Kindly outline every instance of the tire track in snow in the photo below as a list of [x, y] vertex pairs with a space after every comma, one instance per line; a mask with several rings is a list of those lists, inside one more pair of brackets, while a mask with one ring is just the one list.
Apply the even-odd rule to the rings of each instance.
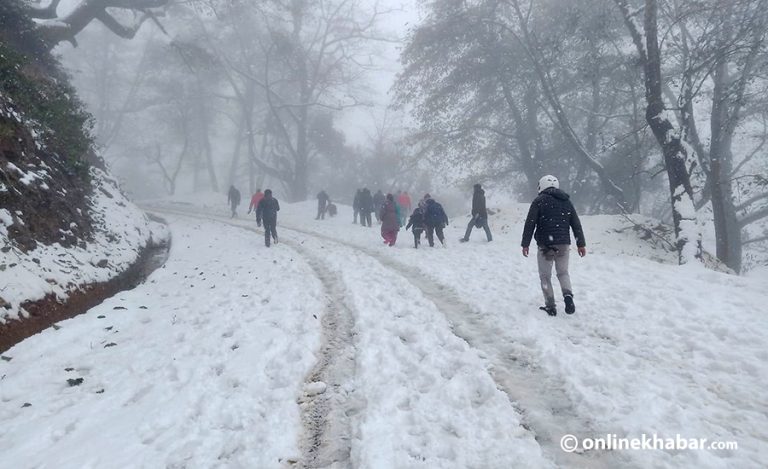
[[[565, 391], [564, 384], [557, 376], [548, 375], [535, 364], [535, 358], [526, 352], [526, 345], [500, 341], [506, 335], [475, 308], [468, 304], [452, 289], [431, 278], [418, 269], [382, 255], [370, 248], [341, 240], [319, 233], [283, 224], [282, 229], [352, 249], [365, 255], [402, 277], [419, 290], [445, 315], [452, 327], [452, 332], [478, 351], [491, 365], [490, 372], [499, 389], [505, 393], [522, 418], [523, 426], [533, 433], [545, 455], [561, 467], [607, 468], [636, 466], [625, 456], [609, 451], [598, 451], [567, 453], [560, 448], [560, 438], [566, 434], [572, 434], [580, 439], [599, 437], [588, 416], [580, 415]], [[230, 225], [257, 232], [254, 228], [221, 216], [196, 212], [178, 211], [179, 215], [197, 216], [216, 219]], [[337, 284], [332, 290], [342, 294], [339, 298], [343, 300], [343, 287]], [[314, 257], [305, 250], [302, 254], [308, 259]], [[328, 434], [321, 434], [320, 440], [328, 440]], [[349, 426], [348, 416], [343, 416], [345, 420]], [[315, 258], [315, 263], [323, 264]]]
[[505, 393], [522, 417], [523, 426], [534, 434], [544, 453], [561, 467], [601, 468], [633, 467], [632, 462], [615, 453], [607, 451], [595, 451], [579, 453], [565, 453], [560, 446], [560, 439], [567, 434], [577, 435], [579, 440], [601, 436], [593, 430], [591, 420], [579, 414], [565, 391], [563, 382], [556, 377], [548, 375], [535, 365], [535, 359], [524, 352], [524, 346], [498, 341], [505, 336], [502, 330], [489, 322], [478, 310], [462, 300], [454, 290], [432, 279], [416, 268], [408, 266], [378, 253], [371, 249], [314, 232], [283, 225], [285, 229], [350, 248], [369, 256], [383, 266], [395, 272], [421, 291], [423, 295], [435, 304], [440, 312], [445, 315], [452, 327], [453, 333], [481, 352], [481, 356], [492, 365], [491, 374], [499, 389]]
[[[350, 417], [357, 412], [354, 402], [354, 375], [356, 369], [354, 339], [354, 313], [345, 300], [345, 287], [323, 261], [299, 243], [288, 241], [283, 237], [281, 243], [287, 245], [303, 257], [323, 286], [326, 297], [326, 306], [321, 321], [323, 338], [318, 361], [305, 380], [304, 393], [297, 399], [301, 408], [304, 433], [300, 446], [301, 458], [290, 467], [343, 469], [351, 467], [351, 447], [352, 427]], [[263, 231], [242, 224], [238, 221], [208, 214], [164, 207], [148, 207], [147, 210], [209, 220], [215, 219], [231, 226], [263, 235]]]
[[[292, 247], [304, 257], [322, 283], [327, 295], [326, 310], [322, 319], [323, 341], [320, 351], [319, 360], [310, 374], [305, 385], [306, 392], [300, 399], [303, 421], [306, 433], [302, 447], [302, 458], [299, 467], [314, 468], [344, 468], [351, 467], [351, 448], [352, 428], [350, 418], [355, 409], [349, 404], [354, 401], [354, 376], [356, 367], [353, 331], [354, 327], [354, 313], [345, 300], [345, 287], [321, 260], [299, 245], [291, 243]], [[319, 383], [325, 383], [325, 390]]]

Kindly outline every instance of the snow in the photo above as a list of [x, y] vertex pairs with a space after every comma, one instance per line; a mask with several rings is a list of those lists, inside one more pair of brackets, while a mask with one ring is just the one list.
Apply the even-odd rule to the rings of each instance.
[[[506, 204], [490, 221], [495, 240], [488, 244], [476, 229], [469, 244], [457, 243], [470, 218], [456, 217], [446, 231], [449, 249], [413, 249], [411, 233], [401, 231], [396, 247], [383, 246], [377, 229], [352, 224], [351, 208], [338, 204], [338, 217], [315, 222], [315, 203], [283, 204], [278, 219], [279, 244], [267, 250], [251, 216], [229, 220], [225, 196], [211, 195], [161, 205], [174, 237], [170, 259], [146, 283], [11, 349], [0, 363], [0, 421], [0, 450], [10, 467], [56, 466], [61, 467], [286, 467], [286, 461], [302, 461], [313, 434], [302, 415], [309, 399], [322, 403], [346, 430], [342, 439], [319, 433], [320, 444], [331, 448], [334, 459], [359, 468], [569, 467], [762, 468], [768, 454], [766, 415], [768, 319], [762, 312], [768, 301], [764, 272], [743, 278], [676, 263], [676, 254], [638, 238], [621, 216], [582, 217], [589, 255], [570, 259], [578, 313], [551, 318], [537, 309], [541, 302], [535, 259], [521, 257], [519, 244], [526, 205]], [[583, 437], [654, 435], [738, 442], [738, 450], [560, 451], [559, 440], [567, 432]], [[335, 352], [323, 323], [330, 312], [347, 319], [331, 324], [353, 356]], [[314, 377], [322, 343], [330, 346], [336, 374], [322, 379]], [[84, 378], [80, 386], [68, 386], [65, 379]]]
[[0, 235], [7, 236], [7, 228], [13, 224], [13, 217], [11, 213], [6, 209], [0, 209]]
[[[107, 281], [121, 273], [137, 259], [140, 251], [150, 239], [163, 240], [163, 228], [160, 224], [152, 222], [120, 193], [117, 183], [101, 170], [91, 168], [91, 176], [94, 186], [90, 210], [96, 229], [93, 240], [85, 245], [66, 249], [59, 244], [47, 245], [39, 244], [34, 250], [24, 253], [10, 243], [6, 227], [14, 222], [7, 210], [0, 211], [0, 245], [12, 247], [7, 253], [0, 252], [0, 284], [6, 286], [0, 292], [0, 296], [10, 305], [10, 309], [0, 309], [0, 323], [17, 318], [24, 313], [20, 305], [27, 301], [40, 299], [51, 293], [63, 300], [74, 287], [91, 283]], [[96, 266], [101, 259], [109, 260], [106, 268]]]
[[[319, 281], [312, 279], [307, 265], [285, 250], [271, 250], [261, 264], [253, 247], [253, 233], [193, 221], [171, 220], [177, 231], [169, 261], [141, 287], [120, 294], [79, 317], [59, 323], [60, 330], [50, 329], [20, 344], [4, 354], [13, 360], [3, 363], [0, 374], [5, 375], [0, 393], [0, 452], [7, 467], [241, 467], [279, 467], [280, 458], [296, 457], [297, 445], [294, 429], [300, 420], [296, 399], [320, 341], [318, 321], [306, 315], [306, 310], [321, 310]], [[84, 378], [80, 386], [68, 386], [67, 379]]]

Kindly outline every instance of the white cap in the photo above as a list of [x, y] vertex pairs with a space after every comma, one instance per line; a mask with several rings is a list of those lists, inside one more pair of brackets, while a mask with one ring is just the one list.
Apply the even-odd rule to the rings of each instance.
[[559, 188], [559, 183], [558, 179], [554, 176], [550, 175], [546, 175], [539, 180], [538, 187], [538, 192], [540, 193], [546, 189], [552, 187]]

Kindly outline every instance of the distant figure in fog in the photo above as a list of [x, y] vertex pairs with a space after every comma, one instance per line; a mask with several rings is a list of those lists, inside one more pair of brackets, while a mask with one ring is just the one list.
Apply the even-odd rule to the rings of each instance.
[[448, 218], [441, 204], [430, 197], [425, 199], [425, 213], [427, 232], [426, 234], [430, 247], [434, 247], [434, 234], [436, 233], [439, 240], [444, 247], [447, 247], [443, 231], [444, 227], [449, 224]]
[[240, 192], [236, 189], [234, 185], [231, 185], [229, 189], [228, 196], [228, 202], [231, 208], [231, 218], [237, 217], [236, 210], [237, 207], [240, 203], [241, 197]]
[[280, 209], [278, 200], [272, 196], [272, 191], [268, 188], [264, 193], [264, 197], [258, 204], [256, 213], [257, 223], [264, 222], [265, 242], [266, 247], [270, 247], [270, 239], [273, 239], [275, 244], [279, 243], [276, 229], [277, 213]]
[[408, 213], [411, 213], [412, 207], [412, 202], [410, 197], [407, 191], [403, 191], [403, 192], [399, 194], [397, 202], [400, 206], [401, 210], [402, 219], [401, 221], [404, 225], [407, 217], [408, 217]]
[[419, 248], [421, 235], [425, 230], [426, 226], [425, 214], [423, 208], [417, 207], [412, 213], [406, 226], [406, 230], [411, 228], [414, 238], [414, 247]]
[[472, 229], [475, 227], [484, 229], [488, 242], [492, 242], [492, 236], [488, 224], [488, 214], [486, 204], [485, 193], [480, 184], [475, 184], [472, 202], [472, 209], [471, 213], [472, 217], [467, 227], [464, 237], [460, 239], [460, 242], [465, 242], [469, 241]]
[[317, 195], [318, 204], [316, 220], [324, 219], [328, 204], [330, 203], [329, 197], [325, 191], [321, 190]]
[[376, 218], [379, 223], [381, 222], [380, 213], [381, 208], [385, 201], [385, 197], [381, 190], [378, 190], [373, 197], [373, 203], [374, 211]]
[[385, 202], [380, 211], [380, 217], [382, 221], [381, 230], [381, 234], [384, 240], [384, 243], [394, 247], [400, 227], [400, 219], [399, 207], [395, 202], [393, 194], [387, 194]]
[[374, 210], [374, 200], [368, 188], [363, 188], [360, 199], [360, 222], [361, 226], [366, 226], [371, 227], [372, 223], [371, 214]]
[[358, 217], [360, 213], [360, 200], [362, 193], [362, 189], [357, 189], [353, 200], [353, 206], [352, 204], [354, 214], [353, 215], [353, 224], [357, 224]]
[[[259, 187], [252, 196], [251, 201], [249, 207], [248, 213], [249, 215], [252, 211], [255, 215], [259, 202], [263, 199], [264, 195]], [[260, 226], [260, 222], [258, 222], [258, 226]]]
[[329, 203], [327, 209], [327, 214], [328, 212], [329, 216], [334, 217], [337, 215], [337, 208], [335, 204], [331, 203]]

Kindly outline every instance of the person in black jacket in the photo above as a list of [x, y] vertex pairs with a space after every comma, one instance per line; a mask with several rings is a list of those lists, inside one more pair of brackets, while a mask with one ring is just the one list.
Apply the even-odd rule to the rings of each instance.
[[472, 203], [472, 217], [467, 227], [464, 237], [460, 239], [460, 242], [465, 242], [469, 241], [470, 235], [473, 228], [475, 227], [484, 229], [488, 242], [492, 242], [492, 236], [488, 224], [488, 215], [486, 205], [485, 193], [480, 184], [475, 184]]
[[444, 237], [443, 228], [448, 225], [448, 218], [442, 206], [436, 201], [430, 197], [425, 200], [425, 222], [427, 230], [426, 235], [430, 247], [434, 247], [434, 234], [436, 233], [439, 240], [444, 247], [447, 247]]
[[420, 244], [420, 239], [422, 232], [426, 229], [425, 218], [425, 214], [423, 208], [417, 207], [413, 212], [410, 217], [405, 230], [411, 229], [414, 237], [414, 247], [417, 248]]
[[266, 247], [270, 247], [270, 238], [274, 239], [274, 243], [278, 244], [278, 238], [276, 228], [277, 213], [280, 209], [278, 200], [273, 197], [270, 188], [264, 191], [264, 197], [258, 204], [256, 213], [257, 223], [264, 221], [263, 222], [265, 234], [265, 243]]
[[538, 246], [538, 267], [542, 290], [545, 300], [545, 306], [541, 308], [551, 316], [555, 316], [557, 312], [551, 280], [552, 265], [554, 264], [563, 295], [567, 314], [573, 314], [575, 310], [572, 287], [568, 270], [569, 252], [571, 241], [570, 232], [572, 228], [576, 241], [578, 253], [583, 258], [586, 254], [585, 238], [579, 218], [568, 194], [559, 189], [559, 182], [556, 177], [548, 175], [541, 178], [538, 186], [539, 194], [531, 205], [525, 222], [521, 246], [523, 256], [528, 257], [531, 238], [535, 238]]
[[360, 222], [361, 226], [372, 227], [371, 212], [375, 211], [374, 200], [373, 196], [368, 188], [364, 188], [361, 193], [360, 200], [359, 210], [360, 218]]
[[317, 195], [318, 204], [317, 215], [315, 220], [323, 219], [324, 220], [328, 205], [330, 204], [330, 198], [324, 190], [321, 190]]
[[377, 221], [381, 223], [380, 214], [381, 208], [385, 201], [385, 196], [380, 189], [372, 196], [373, 206], [373, 210], [372, 210], [375, 214]]

